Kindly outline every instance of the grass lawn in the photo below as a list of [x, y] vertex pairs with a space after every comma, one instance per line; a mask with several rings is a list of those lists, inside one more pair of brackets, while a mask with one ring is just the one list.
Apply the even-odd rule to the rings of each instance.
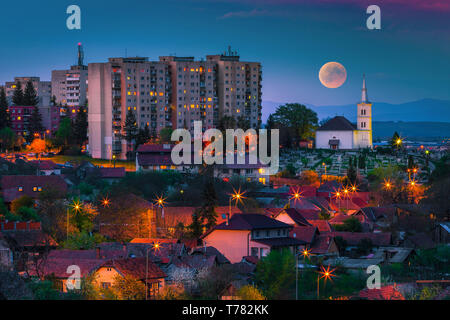
[[[90, 158], [89, 156], [77, 156], [61, 155], [57, 155], [50, 158], [45, 158], [59, 164], [63, 164], [67, 162], [77, 162], [88, 161], [97, 166], [109, 167], [113, 167], [114, 163], [115, 162], [111, 160], [97, 159]], [[135, 171], [135, 161], [130, 161], [116, 160], [116, 167], [125, 167], [127, 171]]]

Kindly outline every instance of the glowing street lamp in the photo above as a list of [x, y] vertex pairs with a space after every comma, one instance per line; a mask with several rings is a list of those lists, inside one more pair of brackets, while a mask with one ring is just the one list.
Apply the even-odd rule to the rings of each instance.
[[104, 198], [103, 198], [101, 202], [104, 207], [109, 207], [110, 202], [108, 198], [106, 197]]
[[298, 192], [301, 190], [298, 189], [294, 191], [290, 194], [292, 196], [289, 199], [289, 208], [291, 205], [291, 200], [294, 199], [294, 203], [298, 200], [300, 200], [302, 196], [302, 192]]
[[247, 192], [245, 191], [241, 192], [240, 188], [236, 191], [233, 187], [233, 192], [234, 193], [230, 194], [229, 203], [229, 219], [231, 216], [231, 204], [232, 200], [235, 200], [235, 207], [239, 202], [242, 203], [242, 200], [245, 199], [244, 194]]
[[393, 185], [390, 180], [391, 179], [387, 179], [387, 181], [385, 178], [383, 186], [386, 190], [390, 190], [391, 189]]
[[303, 251], [302, 252], [297, 254], [296, 257], [296, 300], [298, 300], [298, 259], [299, 255], [303, 255], [304, 259], [304, 260], [310, 255], [310, 251], [305, 247]]
[[[336, 277], [336, 275], [332, 273], [337, 269], [334, 269], [330, 270], [330, 266], [326, 267], [328, 268], [326, 270], [322, 265], [321, 267], [321, 271], [318, 272], [317, 283], [317, 299], [319, 299], [319, 293], [320, 283], [320, 279], [324, 278], [324, 281], [325, 285], [327, 280], [328, 280], [332, 281], [332, 277]], [[319, 277], [320, 273], [322, 275]]]
[[[66, 239], [68, 239], [69, 229], [69, 208], [67, 208], [66, 213]], [[73, 201], [73, 203], [69, 206], [71, 207], [77, 212], [81, 209], [81, 205], [79, 201]]]

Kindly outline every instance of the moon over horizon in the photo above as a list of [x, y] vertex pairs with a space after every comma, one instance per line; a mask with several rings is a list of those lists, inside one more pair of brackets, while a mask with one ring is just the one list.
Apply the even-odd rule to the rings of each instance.
[[341, 86], [346, 80], [347, 75], [345, 67], [341, 64], [337, 62], [328, 62], [322, 66], [319, 72], [319, 80], [325, 87], [330, 88], [337, 88]]

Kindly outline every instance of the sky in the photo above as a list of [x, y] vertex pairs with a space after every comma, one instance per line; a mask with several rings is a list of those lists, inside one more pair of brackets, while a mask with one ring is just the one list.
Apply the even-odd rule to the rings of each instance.
[[[39, 76], [44, 80], [51, 80], [51, 70], [67, 68], [76, 62], [76, 44], [82, 42], [85, 53], [85, 62], [103, 62], [114, 56], [145, 56], [156, 61], [159, 56], [173, 54], [200, 58], [225, 51], [229, 45], [238, 52], [242, 61], [259, 61], [263, 69], [263, 101], [294, 102], [318, 105], [336, 105], [354, 103], [360, 99], [362, 76], [365, 72], [369, 98], [373, 101], [400, 103], [426, 98], [450, 100], [450, 0], [390, 0], [386, 1], [346, 0], [143, 0], [132, 1], [106, 0], [35, 1], [4, 2], [0, 6], [3, 14], [0, 20], [0, 84], [12, 80], [14, 76]], [[347, 81], [337, 89], [324, 88], [317, 75], [321, 66], [330, 61], [337, 61], [347, 69]], [[66, 26], [66, 9], [71, 3], [81, 7], [81, 30], [68, 30]], [[370, 30], [366, 28], [367, 8], [372, 3], [381, 8], [381, 30]]]

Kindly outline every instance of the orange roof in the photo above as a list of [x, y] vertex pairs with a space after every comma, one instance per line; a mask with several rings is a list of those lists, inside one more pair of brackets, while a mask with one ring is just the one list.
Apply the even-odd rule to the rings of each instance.
[[370, 300], [405, 300], [405, 298], [401, 292], [398, 289], [396, 285], [386, 285], [388, 286], [384, 286], [379, 289], [365, 289], [361, 291], [360, 290], [359, 297], [364, 298]]

